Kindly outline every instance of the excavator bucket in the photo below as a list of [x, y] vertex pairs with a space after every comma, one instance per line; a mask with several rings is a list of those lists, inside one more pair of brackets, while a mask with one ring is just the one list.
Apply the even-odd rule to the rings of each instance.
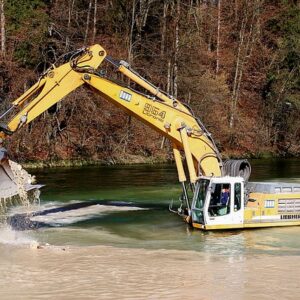
[[4, 204], [7, 199], [19, 198], [28, 199], [28, 192], [37, 190], [43, 186], [39, 185], [32, 184], [34, 178], [28, 173], [18, 164], [8, 159], [6, 150], [4, 148], [0, 148], [0, 194], [1, 204]]

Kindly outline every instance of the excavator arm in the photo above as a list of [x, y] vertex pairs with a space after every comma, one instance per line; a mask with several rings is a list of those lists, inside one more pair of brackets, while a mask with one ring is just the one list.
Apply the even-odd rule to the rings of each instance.
[[[37, 83], [12, 103], [11, 107], [1, 117], [10, 114], [9, 121], [0, 127], [0, 137], [4, 139], [32, 121], [71, 92], [84, 85], [93, 89], [96, 93], [156, 130], [172, 142], [175, 160], [178, 172], [179, 180], [183, 185], [188, 181], [193, 185], [199, 176], [221, 176], [222, 170], [222, 161], [214, 142], [202, 123], [192, 113], [191, 109], [178, 100], [160, 90], [137, 73], [124, 61], [116, 61], [106, 55], [106, 52], [99, 44], [76, 51], [70, 58], [69, 61], [59, 66], [53, 66], [43, 74]], [[147, 91], [146, 94], [118, 84], [97, 72], [98, 67], [105, 61], [114, 66], [116, 70]], [[181, 157], [181, 150], [185, 153], [189, 181], [185, 173]]]

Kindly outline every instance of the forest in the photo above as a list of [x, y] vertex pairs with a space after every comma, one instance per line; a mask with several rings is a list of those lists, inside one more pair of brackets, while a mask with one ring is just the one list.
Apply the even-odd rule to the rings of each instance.
[[[208, 129], [224, 157], [300, 156], [300, 0], [75, 0], [0, 0], [1, 43], [0, 56], [0, 110], [5, 111], [11, 102], [23, 93], [63, 54], [81, 47], [97, 43], [103, 46], [111, 57], [125, 60], [144, 77], [181, 101], [189, 104]], [[5, 144], [12, 158], [20, 162], [83, 161], [109, 163], [163, 162], [172, 159], [172, 152], [169, 144], [160, 135], [112, 105], [88, 89], [80, 88], [8, 139]]]

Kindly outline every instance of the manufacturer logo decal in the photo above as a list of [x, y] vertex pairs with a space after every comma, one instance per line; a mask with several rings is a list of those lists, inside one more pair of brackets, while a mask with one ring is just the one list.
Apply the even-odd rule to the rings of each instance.
[[160, 108], [154, 106], [147, 103], [144, 107], [143, 114], [153, 117], [153, 118], [162, 122], [164, 120], [166, 113], [166, 111], [163, 111], [159, 109]]

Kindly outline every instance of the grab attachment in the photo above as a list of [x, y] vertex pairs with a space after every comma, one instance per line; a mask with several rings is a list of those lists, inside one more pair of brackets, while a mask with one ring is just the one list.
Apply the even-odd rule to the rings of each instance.
[[9, 160], [8, 156], [7, 151], [2, 145], [2, 139], [0, 139], [0, 197], [1, 201], [12, 198], [16, 196], [22, 197], [22, 195], [27, 193], [30, 191], [36, 190], [42, 187], [42, 185], [36, 185], [32, 184], [33, 179], [31, 175], [29, 174], [18, 164]]

